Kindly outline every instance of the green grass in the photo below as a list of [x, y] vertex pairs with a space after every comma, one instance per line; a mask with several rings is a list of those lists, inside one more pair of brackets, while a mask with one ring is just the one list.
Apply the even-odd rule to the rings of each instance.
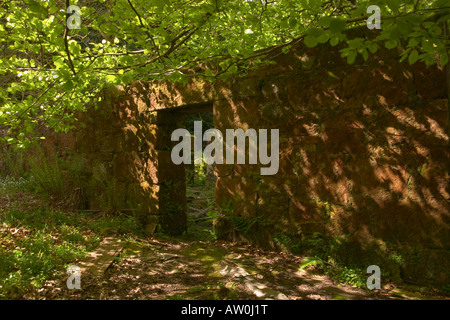
[[189, 167], [186, 169], [187, 181], [189, 181], [188, 185], [191, 186], [204, 186], [206, 183], [206, 177], [205, 170], [206, 164], [203, 160], [202, 162], [203, 163], [194, 165], [194, 169]]
[[56, 158], [51, 160], [41, 156], [30, 161], [30, 170], [31, 178], [30, 180], [34, 185], [37, 191], [51, 195], [61, 198], [64, 193], [64, 186], [65, 188], [64, 180], [65, 180], [62, 172], [61, 167]]
[[14, 298], [14, 294], [20, 295], [31, 289], [41, 287], [46, 280], [53, 279], [63, 272], [68, 264], [86, 255], [89, 249], [93, 248], [99, 241], [93, 236], [83, 235], [80, 230], [76, 229], [77, 218], [57, 212], [49, 211], [42, 209], [37, 209], [29, 212], [13, 211], [0, 212], [0, 298]]
[[307, 268], [328, 275], [336, 281], [341, 283], [345, 283], [360, 288], [366, 288], [366, 281], [367, 277], [364, 269], [360, 266], [352, 266], [344, 264], [341, 260], [341, 246], [345, 243], [346, 239], [341, 237], [329, 238], [323, 237], [319, 232], [302, 239], [298, 239], [281, 232], [274, 233], [274, 242], [277, 244], [286, 252], [297, 254], [310, 255], [303, 258], [300, 266], [300, 270]]
[[26, 211], [14, 209], [7, 211], [0, 209], [0, 299], [8, 299], [20, 297], [25, 293], [29, 293], [43, 286], [46, 280], [60, 280], [65, 278], [67, 267], [86, 255], [97, 247], [103, 235], [113, 231], [117, 234], [128, 234], [139, 233], [141, 229], [139, 224], [133, 217], [104, 217], [95, 219], [86, 214], [76, 213], [66, 213], [48, 208], [40, 208]]
[[11, 195], [18, 192], [28, 192], [34, 189], [33, 188], [33, 187], [29, 180], [28, 180], [24, 178], [14, 178], [11, 176], [1, 177], [0, 175], [0, 195]]

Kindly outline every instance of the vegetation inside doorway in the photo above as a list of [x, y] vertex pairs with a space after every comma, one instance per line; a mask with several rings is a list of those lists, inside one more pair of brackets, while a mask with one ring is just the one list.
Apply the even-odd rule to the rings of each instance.
[[[216, 182], [215, 169], [215, 165], [207, 165], [203, 158], [202, 164], [194, 164], [186, 165], [186, 192], [188, 223], [188, 236], [199, 240], [212, 241], [216, 239], [213, 229], [213, 224], [218, 215], [215, 199], [215, 186]], [[206, 130], [214, 128], [213, 117], [213, 112], [202, 112], [200, 113], [192, 113], [186, 115], [186, 129], [190, 132], [193, 138], [195, 121], [202, 121], [202, 135]]]

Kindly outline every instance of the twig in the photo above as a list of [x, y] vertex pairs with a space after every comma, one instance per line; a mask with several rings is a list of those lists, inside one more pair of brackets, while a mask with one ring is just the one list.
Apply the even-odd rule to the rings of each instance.
[[19, 119], [28, 111], [32, 108], [33, 108], [36, 103], [54, 86], [58, 79], [57, 79], [52, 83], [51, 83], [45, 91], [34, 101], [32, 105], [31, 105], [22, 112], [17, 118], [18, 119]]
[[[67, 55], [69, 63], [69, 66], [74, 75], [76, 75], [75, 67], [71, 58], [70, 51], [68, 45], [68, 35], [69, 29], [66, 22], [66, 24], [66, 25], [64, 33], [64, 37], [65, 51]], [[70, 5], [70, 0], [66, 0], [66, 7], [67, 9]], [[66, 12], [66, 21], [70, 16], [70, 14]]]
[[148, 30], [144, 25], [142, 21], [141, 17], [138, 12], [133, 5], [130, 0], [127, 0], [127, 1], [131, 8], [135, 13], [138, 18], [140, 24], [144, 31], [147, 35], [151, 41], [158, 55], [159, 59], [161, 59], [160, 53], [152, 36], [148, 31]]

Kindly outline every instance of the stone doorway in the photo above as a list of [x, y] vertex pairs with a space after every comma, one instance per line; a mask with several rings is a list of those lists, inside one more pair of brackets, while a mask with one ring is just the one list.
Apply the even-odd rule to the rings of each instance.
[[[213, 108], [213, 104], [199, 104], [197, 105], [189, 105], [177, 108], [165, 110], [158, 110], [158, 115], [159, 141], [156, 146], [158, 157], [159, 203], [160, 223], [162, 231], [171, 234], [178, 235], [188, 231], [188, 214], [187, 191], [195, 195], [195, 186], [196, 182], [200, 186], [206, 184], [206, 178], [208, 178], [208, 187], [216, 187], [213, 181], [214, 173], [214, 169], [209, 166], [189, 164], [176, 165], [171, 160], [171, 154], [172, 148], [179, 142], [175, 141], [171, 141], [171, 135], [173, 131], [179, 128], [187, 128], [193, 135], [193, 130], [190, 130], [193, 122], [204, 118], [208, 118], [208, 125], [204, 127], [204, 131], [214, 124], [212, 114]], [[189, 200], [201, 200], [190, 195]], [[192, 213], [191, 206], [189, 212]], [[203, 189], [200, 193], [204, 193]]]
[[[216, 190], [216, 185], [215, 164], [207, 164], [204, 158], [200, 164], [194, 164], [194, 152], [191, 152], [191, 164], [185, 164], [186, 174], [186, 196], [188, 225], [187, 230], [189, 235], [196, 239], [207, 240], [213, 240], [215, 236], [213, 232], [213, 222], [217, 219], [218, 213], [215, 196]], [[186, 125], [186, 129], [190, 132], [192, 141], [191, 145], [194, 146], [194, 130], [195, 124], [201, 123], [202, 137], [206, 130], [215, 128], [213, 116], [212, 107], [199, 112], [187, 113], [185, 117]], [[210, 142], [202, 141], [202, 151]]]

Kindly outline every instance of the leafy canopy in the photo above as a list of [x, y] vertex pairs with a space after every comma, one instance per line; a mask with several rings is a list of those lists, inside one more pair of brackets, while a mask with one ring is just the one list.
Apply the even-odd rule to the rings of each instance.
[[[245, 69], [256, 67], [266, 59], [270, 47], [282, 47], [285, 52], [298, 41], [304, 41], [309, 48], [328, 41], [333, 47], [343, 42], [342, 55], [351, 65], [359, 54], [365, 59], [382, 45], [389, 49], [403, 46], [402, 60], [408, 59], [411, 64], [420, 60], [429, 65], [436, 63], [447, 65], [449, 39], [447, 22], [450, 16], [449, 0], [372, 0], [368, 1], [282, 0], [88, 0], [80, 1], [56, 0], [0, 0], [0, 129], [8, 131], [3, 141], [24, 149], [36, 138], [34, 134], [36, 126], [45, 125], [58, 132], [71, 130], [75, 123], [74, 113], [98, 101], [99, 91], [105, 86], [126, 84], [136, 79], [144, 80], [163, 79], [186, 83], [190, 77], [198, 77], [213, 81], [218, 78], [226, 80], [233, 74], [245, 75]], [[378, 5], [381, 11], [381, 30], [374, 39], [348, 38], [343, 32], [349, 28], [364, 25], [371, 14], [366, 11], [370, 5]], [[81, 9], [81, 29], [68, 29], [66, 22], [68, 18], [73, 19], [72, 13], [66, 12], [69, 5], [78, 5]]]

